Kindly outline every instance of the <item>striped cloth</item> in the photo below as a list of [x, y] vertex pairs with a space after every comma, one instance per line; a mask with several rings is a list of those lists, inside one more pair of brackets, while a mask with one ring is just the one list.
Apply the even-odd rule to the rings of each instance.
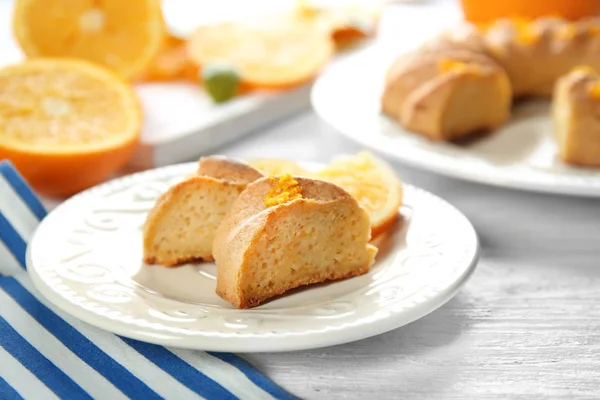
[[91, 326], [59, 311], [39, 294], [32, 284], [25, 270], [26, 243], [38, 223], [47, 213], [35, 194], [8, 161], [1, 161], [0, 166], [0, 399], [124, 399], [237, 399], [290, 399], [295, 398], [272, 382], [247, 362], [233, 354], [204, 352], [163, 347], [125, 338]]

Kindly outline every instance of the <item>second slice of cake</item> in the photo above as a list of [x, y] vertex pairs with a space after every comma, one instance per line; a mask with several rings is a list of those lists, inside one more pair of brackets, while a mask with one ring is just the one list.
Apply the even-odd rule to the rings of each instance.
[[239, 194], [246, 188], [247, 184], [264, 176], [261, 172], [245, 164], [220, 157], [212, 156], [200, 159], [196, 174], [173, 186], [159, 198], [147, 218], [144, 229], [144, 261], [149, 264], [160, 264], [166, 266], [173, 266], [192, 261], [212, 259], [212, 245], [216, 229], [232, 206]]

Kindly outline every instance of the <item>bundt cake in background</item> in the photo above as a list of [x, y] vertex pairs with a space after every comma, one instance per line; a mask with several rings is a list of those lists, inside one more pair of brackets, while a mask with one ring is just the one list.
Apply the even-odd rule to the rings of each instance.
[[598, 51], [597, 43], [600, 39], [600, 35], [593, 29], [600, 29], [600, 19], [588, 19], [578, 22], [569, 22], [558, 18], [544, 17], [529, 22], [517, 19], [502, 19], [484, 29], [484, 35], [488, 53], [498, 61], [506, 71], [511, 82], [513, 94], [517, 98], [527, 96], [539, 96], [548, 97], [552, 94], [554, 84], [558, 78], [566, 73], [575, 66], [585, 64], [600, 68], [600, 54], [592, 52], [595, 47]]
[[212, 259], [212, 245], [216, 229], [239, 195], [249, 183], [264, 176], [261, 172], [246, 164], [215, 156], [200, 159], [196, 174], [173, 186], [159, 198], [148, 215], [144, 228], [144, 238], [143, 247], [145, 263], [173, 266], [192, 261]]
[[219, 227], [215, 236], [213, 252], [217, 267], [217, 294], [239, 308], [253, 307], [273, 297], [300, 286], [362, 275], [369, 271], [377, 251], [375, 247], [368, 244], [371, 236], [370, 221], [368, 214], [351, 195], [339, 186], [324, 181], [287, 175], [283, 175], [278, 178], [268, 177], [260, 179], [249, 185], [236, 200], [230, 212]]
[[418, 52], [437, 51], [446, 49], [460, 49], [473, 51], [482, 54], [488, 53], [482, 30], [474, 24], [466, 23], [454, 27], [445, 29], [439, 34], [433, 38], [425, 41], [418, 49]]
[[573, 70], [559, 79], [556, 84], [552, 102], [552, 114], [559, 151], [560, 158], [567, 163], [580, 165], [600, 167], [600, 77], [590, 66], [584, 66]]
[[600, 17], [590, 17], [576, 21], [569, 21], [553, 17], [541, 17], [533, 20], [503, 18], [486, 25], [475, 25], [468, 23], [447, 31], [428, 41], [412, 52], [401, 56], [388, 68], [381, 100], [382, 112], [397, 121], [406, 129], [434, 140], [450, 140], [482, 130], [497, 128], [509, 118], [511, 105], [515, 99], [529, 97], [552, 97], [557, 80], [577, 65], [586, 65], [600, 71]]
[[408, 130], [419, 133], [433, 140], [452, 140], [479, 130], [493, 129], [503, 124], [509, 116], [512, 98], [509, 80], [503, 69], [492, 59], [484, 54], [464, 49], [454, 48], [451, 45], [434, 50], [415, 53], [397, 61], [387, 73], [385, 90], [382, 99], [382, 108], [386, 114], [396, 119]]

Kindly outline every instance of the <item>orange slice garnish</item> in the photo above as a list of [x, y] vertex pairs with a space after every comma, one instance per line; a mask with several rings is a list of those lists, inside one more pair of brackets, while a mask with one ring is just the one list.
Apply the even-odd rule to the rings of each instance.
[[199, 81], [199, 76], [198, 67], [192, 62], [187, 52], [186, 44], [186, 40], [170, 35], [168, 35], [160, 51], [150, 63], [137, 80], [150, 82], [157, 81], [169, 81], [180, 80]]
[[313, 24], [299, 19], [283, 16], [271, 18], [261, 18], [250, 21], [225, 23], [200, 27], [191, 34], [188, 43], [188, 49], [191, 59], [201, 67], [212, 62], [217, 62], [229, 65], [239, 72], [242, 83], [254, 88], [287, 88], [309, 81], [314, 78], [330, 59], [334, 52], [334, 45], [326, 30], [320, 29]]

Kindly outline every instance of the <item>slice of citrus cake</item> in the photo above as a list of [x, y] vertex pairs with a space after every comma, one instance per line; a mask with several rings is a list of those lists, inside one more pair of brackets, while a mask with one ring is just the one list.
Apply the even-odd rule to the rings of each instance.
[[337, 185], [328, 182], [283, 174], [279, 178], [269, 177], [262, 178], [250, 184], [235, 201], [233, 207], [217, 230], [213, 248], [214, 257], [217, 264], [217, 294], [239, 308], [250, 308], [291, 289], [305, 285], [347, 278], [364, 274], [369, 271], [377, 251], [375, 247], [368, 244], [371, 234], [369, 215], [349, 193]]
[[261, 172], [243, 163], [215, 156], [200, 159], [196, 174], [173, 186], [159, 198], [147, 218], [144, 229], [144, 261], [149, 264], [159, 264], [167, 266], [173, 266], [192, 261], [212, 259], [212, 245], [216, 229], [233, 204], [235, 200], [248, 184], [264, 176]]

